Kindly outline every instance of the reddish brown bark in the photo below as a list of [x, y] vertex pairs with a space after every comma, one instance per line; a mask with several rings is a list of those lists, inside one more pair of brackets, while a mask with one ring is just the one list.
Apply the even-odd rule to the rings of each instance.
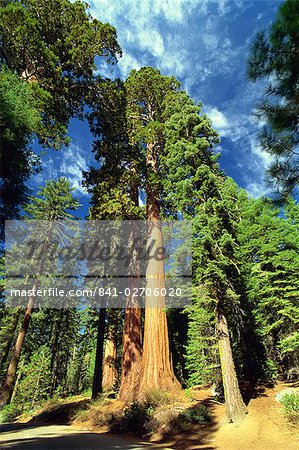
[[103, 390], [108, 391], [112, 389], [116, 382], [117, 378], [116, 362], [117, 354], [115, 342], [115, 339], [112, 332], [108, 329], [108, 335], [105, 342], [104, 349], [103, 373]]
[[[127, 300], [124, 320], [123, 339], [122, 364], [121, 383], [119, 393], [119, 398], [127, 403], [131, 402], [136, 399], [139, 387], [141, 368], [142, 345], [141, 340], [141, 310], [139, 305], [138, 296], [131, 295]], [[135, 288], [139, 288], [139, 282], [140, 266], [137, 254], [133, 250], [132, 255], [131, 269], [134, 276], [129, 279], [129, 283], [130, 293], [133, 293]], [[137, 225], [133, 220], [130, 240], [132, 245], [137, 233]], [[138, 202], [138, 197], [134, 200]]]
[[152, 245], [151, 255], [157, 255], [147, 261], [146, 282], [147, 291], [146, 295], [144, 332], [142, 366], [142, 371], [139, 389], [139, 397], [143, 397], [146, 392], [156, 388], [171, 391], [175, 391], [180, 389], [180, 384], [176, 378], [172, 369], [171, 357], [169, 349], [169, 338], [168, 333], [167, 318], [165, 310], [165, 297], [161, 295], [161, 291], [165, 286], [165, 280], [164, 261], [159, 250], [163, 247], [162, 232], [160, 218], [160, 207], [158, 183], [156, 177], [158, 177], [158, 145], [149, 144], [147, 150], [147, 159], [148, 179], [146, 192], [147, 196], [148, 246]]
[[227, 321], [220, 307], [217, 305], [216, 312], [216, 325], [217, 331], [222, 377], [226, 407], [227, 416], [229, 421], [237, 424], [241, 422], [245, 417], [247, 410], [242, 398], [235, 369], [232, 352]]

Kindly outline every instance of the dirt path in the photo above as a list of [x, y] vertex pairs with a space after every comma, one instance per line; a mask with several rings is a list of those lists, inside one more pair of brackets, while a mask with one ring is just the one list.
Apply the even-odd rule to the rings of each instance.
[[199, 390], [196, 396], [198, 401], [208, 406], [213, 418], [212, 422], [206, 425], [196, 426], [180, 434], [169, 436], [160, 436], [159, 442], [151, 443], [139, 442], [128, 436], [116, 437], [106, 433], [99, 434], [91, 430], [84, 430], [65, 425], [53, 425], [56, 412], [46, 414], [51, 425], [40, 425], [36, 423], [21, 423], [1, 426], [0, 443], [0, 449], [33, 450], [117, 450], [141, 450], [162, 448], [170, 450], [175, 449], [194, 450], [198, 449], [213, 450], [299, 450], [299, 430], [293, 426], [284, 418], [280, 404], [275, 400], [275, 396], [279, 391], [287, 386], [281, 383], [272, 388], [260, 387], [255, 393], [248, 406], [248, 414], [241, 425], [237, 427], [224, 421], [225, 413], [224, 405], [213, 402], [209, 390]]
[[252, 399], [248, 406], [248, 415], [239, 427], [229, 424], [222, 425], [215, 433], [213, 437], [214, 438], [215, 448], [229, 450], [238, 450], [242, 449], [251, 450], [292, 450], [299, 449], [299, 438], [298, 431], [289, 424], [284, 417], [280, 405], [275, 399], [275, 395], [285, 386], [278, 385], [273, 388], [261, 391], [257, 397]]
[[225, 415], [225, 406], [213, 403], [209, 397], [209, 391], [200, 391], [198, 400], [206, 402], [213, 416], [213, 420], [211, 424], [185, 434], [174, 436], [173, 439], [169, 440], [168, 445], [176, 448], [192, 450], [198, 449], [215, 450], [299, 450], [299, 429], [294, 427], [287, 421], [283, 415], [281, 405], [275, 400], [275, 396], [279, 391], [287, 386], [281, 383], [272, 388], [260, 389], [256, 392], [255, 398], [252, 398], [248, 406], [248, 414], [243, 422], [238, 427], [232, 424], [226, 423], [224, 419]]
[[29, 426], [26, 424], [14, 424], [1, 427], [3, 430], [0, 435], [0, 449], [31, 450], [117, 450], [141, 450], [157, 448], [151, 444], [143, 443], [132, 443], [127, 440], [87, 431], [79, 430], [71, 426], [57, 425], [40, 426], [34, 425]]

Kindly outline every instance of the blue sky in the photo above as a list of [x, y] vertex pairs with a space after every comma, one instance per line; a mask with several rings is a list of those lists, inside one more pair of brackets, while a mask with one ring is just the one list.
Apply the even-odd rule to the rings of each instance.
[[[112, 77], [119, 76], [124, 80], [131, 70], [149, 65], [160, 69], [163, 75], [174, 75], [181, 83], [183, 88], [197, 101], [202, 101], [204, 111], [211, 119], [222, 138], [220, 164], [223, 170], [254, 197], [267, 194], [269, 190], [264, 180], [264, 173], [271, 161], [270, 156], [261, 150], [258, 144], [257, 134], [262, 124], [257, 122], [253, 115], [254, 108], [261, 98], [264, 86], [263, 82], [251, 84], [246, 77], [246, 63], [250, 44], [256, 32], [267, 27], [275, 18], [281, 0], [124, 0], [87, 0], [93, 16], [116, 27], [119, 42], [123, 50], [123, 56], [116, 67], [110, 67], [102, 63], [98, 68], [100, 74]], [[91, 148], [92, 139], [86, 123], [75, 120], [70, 123], [69, 133], [73, 141], [69, 147], [59, 152], [49, 151], [43, 157], [43, 172], [30, 179], [30, 186], [34, 188], [42, 184], [43, 180], [60, 176], [65, 176], [70, 179], [83, 206], [80, 211], [81, 215], [87, 214], [89, 197], [81, 186], [82, 172], [94, 164]]]

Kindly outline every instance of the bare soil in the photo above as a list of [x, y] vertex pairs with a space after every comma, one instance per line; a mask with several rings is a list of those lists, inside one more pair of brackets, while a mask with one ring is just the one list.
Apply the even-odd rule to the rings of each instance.
[[[196, 450], [194, 449], [219, 450], [299, 450], [299, 428], [291, 424], [284, 416], [281, 404], [275, 400], [275, 395], [284, 388], [290, 387], [290, 384], [279, 383], [274, 386], [268, 385], [260, 385], [247, 395], [251, 398], [247, 405], [248, 414], [243, 422], [238, 426], [228, 423], [225, 418], [225, 405], [215, 402], [209, 389], [194, 389], [191, 394], [197, 402], [208, 407], [212, 420], [208, 425], [195, 425], [183, 432], [177, 434], [174, 430], [170, 432], [155, 434], [147, 441], [147, 448], [159, 448]], [[78, 398], [77, 401], [71, 402], [41, 413], [30, 420], [30, 424], [45, 422], [56, 424], [72, 424], [78, 429], [100, 433], [107, 433], [107, 427], [93, 427], [91, 423], [73, 421], [74, 413], [86, 403], [89, 404], [87, 399]], [[114, 401], [108, 407], [112, 413], [113, 408], [120, 409], [125, 406], [118, 401]], [[122, 437], [133, 442], [141, 442], [134, 437], [127, 435]]]
[[211, 423], [207, 425], [199, 427], [194, 427], [194, 429], [180, 435], [174, 435], [171, 439], [167, 439], [167, 443], [168, 447], [191, 450], [195, 449], [244, 450], [292, 450], [299, 449], [299, 428], [294, 426], [284, 417], [282, 408], [279, 402], [275, 401], [275, 395], [281, 390], [290, 386], [283, 383], [279, 383], [272, 387], [261, 385], [256, 388], [248, 405], [248, 414], [243, 422], [238, 426], [227, 422], [225, 418], [225, 406], [214, 402], [211, 396], [210, 390], [200, 390], [197, 397], [200, 402], [208, 406], [213, 419]]

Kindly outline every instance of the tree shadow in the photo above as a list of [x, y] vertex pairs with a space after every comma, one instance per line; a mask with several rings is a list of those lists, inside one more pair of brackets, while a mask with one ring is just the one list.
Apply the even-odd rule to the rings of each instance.
[[5, 436], [2, 436], [0, 447], [2, 449], [31, 450], [80, 450], [84, 449], [93, 450], [124, 450], [154, 448], [150, 445], [140, 445], [137, 443], [130, 443], [125, 440], [117, 439], [108, 435], [88, 432], [79, 432], [69, 433], [64, 436], [57, 436], [60, 431], [53, 431], [49, 430], [49, 433], [45, 435], [37, 437], [26, 437], [21, 436], [14, 439], [5, 439]]
[[[209, 413], [211, 419], [208, 423], [197, 425], [191, 425], [187, 430], [178, 432], [164, 433], [158, 441], [154, 441], [160, 444], [166, 443], [168, 447], [174, 448], [189, 449], [202, 448], [206, 450], [215, 450], [217, 447], [213, 443], [214, 439], [213, 438], [214, 433], [218, 430], [220, 425], [219, 420], [216, 415], [216, 410], [220, 405], [211, 397], [199, 402], [194, 408], [200, 406], [205, 406]], [[190, 410], [193, 409], [191, 406]]]
[[48, 423], [58, 425], [65, 425], [70, 424], [77, 412], [83, 408], [86, 408], [92, 401], [88, 399], [80, 400], [65, 404], [59, 404], [52, 407], [39, 413], [31, 418], [26, 424], [36, 424], [38, 423], [43, 424]]
[[266, 389], [271, 389], [275, 386], [275, 382], [265, 381], [259, 381], [261, 382], [253, 383], [244, 383], [241, 390], [243, 399], [246, 405], [247, 406], [253, 398], [254, 399], [260, 397], [268, 397], [268, 394], [266, 394]]

